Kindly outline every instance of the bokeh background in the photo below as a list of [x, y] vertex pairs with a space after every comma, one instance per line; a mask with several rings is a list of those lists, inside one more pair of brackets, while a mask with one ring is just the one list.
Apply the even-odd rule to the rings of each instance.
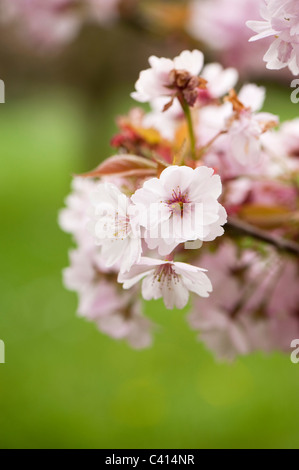
[[[166, 311], [160, 302], [147, 302], [146, 313], [159, 325], [152, 348], [138, 352], [99, 333], [95, 326], [76, 316], [77, 299], [75, 294], [64, 290], [61, 272], [68, 263], [68, 251], [71, 246], [70, 237], [61, 232], [57, 224], [57, 215], [70, 188], [72, 174], [87, 171], [111, 154], [109, 141], [116, 129], [114, 122], [116, 115], [127, 112], [133, 103], [129, 96], [139, 72], [145, 65], [150, 54], [174, 56], [184, 48], [184, 39], [171, 35], [163, 37], [145, 32], [124, 23], [109, 29], [85, 28], [74, 42], [58, 54], [38, 53], [22, 43], [3, 26], [0, 33], [0, 77], [6, 83], [6, 103], [0, 106], [0, 150], [1, 160], [0, 183], [1, 224], [0, 337], [6, 345], [6, 363], [0, 365], [0, 448], [254, 448], [297, 448], [299, 440], [299, 365], [292, 364], [288, 355], [277, 354], [255, 354], [230, 364], [218, 363], [197, 339], [186, 323], [184, 311]], [[298, 105], [291, 103], [289, 82], [267, 81], [266, 110], [280, 115], [282, 120], [298, 117]]]

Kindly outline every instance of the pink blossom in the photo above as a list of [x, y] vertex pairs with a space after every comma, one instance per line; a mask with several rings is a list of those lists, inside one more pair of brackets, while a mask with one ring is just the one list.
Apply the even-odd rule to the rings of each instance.
[[200, 337], [220, 360], [232, 360], [238, 355], [246, 354], [258, 350], [269, 352], [275, 350], [284, 350], [288, 351], [291, 339], [297, 337], [299, 332], [298, 309], [299, 294], [298, 289], [298, 267], [293, 260], [281, 257], [271, 250], [263, 255], [252, 250], [245, 250], [239, 257], [237, 249], [232, 242], [224, 242], [215, 254], [207, 253], [200, 257], [199, 263], [208, 268], [213, 285], [213, 293], [205, 304], [201, 299], [196, 298], [193, 311], [189, 318], [191, 326], [195, 329], [200, 331]]
[[43, 47], [53, 47], [73, 39], [78, 32], [80, 25], [80, 21], [73, 9], [74, 4], [74, 0], [9, 0], [5, 0], [2, 7], [4, 12], [11, 21], [15, 21], [20, 24], [23, 34], [29, 37], [31, 41]]
[[53, 48], [70, 41], [77, 35], [83, 23], [87, 21], [93, 21], [104, 24], [114, 19], [117, 15], [117, 7], [120, 0], [2, 0], [1, 11], [6, 22], [16, 22], [20, 27], [24, 36], [29, 38], [30, 42], [39, 47], [46, 48]]
[[295, 0], [265, 0], [261, 6], [260, 13], [264, 21], [248, 21], [246, 26], [258, 33], [249, 40], [254, 41], [274, 36], [275, 38], [264, 57], [264, 61], [267, 62], [267, 68], [272, 69], [281, 69], [287, 66], [295, 76], [299, 74], [299, 17], [298, 2]]
[[81, 248], [76, 250], [71, 251], [70, 255], [71, 267], [64, 269], [64, 281], [65, 285], [68, 289], [78, 292], [80, 300], [78, 310], [79, 314], [86, 317], [92, 321], [102, 315], [107, 315], [125, 306], [128, 301], [124, 296], [120, 296], [117, 291], [117, 287], [115, 283], [106, 281], [104, 274], [108, 271], [103, 271], [99, 250], [93, 249], [86, 250]]
[[194, 37], [210, 47], [213, 51], [217, 53], [217, 58], [221, 60], [223, 65], [237, 67], [239, 72], [243, 75], [260, 75], [265, 70], [262, 61], [264, 50], [263, 45], [258, 43], [253, 44], [249, 44], [250, 32], [246, 27], [245, 23], [249, 19], [259, 15], [259, 8], [264, 0], [194, 0], [190, 2], [189, 12], [190, 10], [187, 26], [189, 33]]
[[277, 132], [279, 139], [282, 153], [286, 154], [289, 158], [294, 159], [294, 164], [297, 160], [297, 164], [299, 164], [299, 117], [290, 121], [287, 121], [282, 124], [278, 132]]
[[145, 300], [157, 299], [162, 298], [167, 309], [173, 309], [175, 306], [180, 309], [185, 307], [189, 298], [189, 291], [193, 292], [202, 297], [207, 297], [212, 290], [212, 286], [208, 277], [204, 272], [206, 270], [184, 263], [178, 262], [154, 260], [143, 256], [138, 265], [133, 266], [129, 272], [124, 274], [119, 274], [118, 281], [123, 284], [124, 289], [129, 289], [143, 279], [142, 286], [142, 295]]
[[[253, 172], [258, 165], [259, 171], [263, 165], [264, 156], [261, 136], [274, 126], [278, 124], [278, 118], [270, 113], [258, 112], [263, 105], [265, 97], [265, 89], [252, 84], [248, 84], [242, 87], [238, 95], [231, 91], [229, 101], [221, 105], [211, 105], [203, 107], [199, 112], [198, 125], [196, 129], [197, 135], [200, 142], [203, 147], [212, 139], [221, 134], [209, 148], [207, 155], [220, 152], [220, 169], [227, 165], [228, 169], [223, 171], [233, 174], [246, 171]], [[222, 156], [223, 154], [227, 155], [227, 159], [223, 163]], [[205, 157], [207, 162], [210, 161]]]
[[72, 234], [76, 242], [80, 244], [80, 245], [89, 246], [94, 244], [92, 237], [87, 230], [87, 226], [89, 222], [92, 207], [91, 202], [91, 193], [96, 189], [96, 184], [93, 180], [79, 177], [75, 177], [72, 182], [72, 192], [67, 197], [65, 201], [66, 207], [59, 212], [59, 226], [66, 232]]
[[201, 166], [194, 170], [185, 166], [179, 167], [174, 165], [167, 168], [161, 173], [160, 178], [153, 178], [145, 182], [142, 188], [136, 191], [132, 198], [133, 203], [135, 204], [140, 215], [139, 223], [145, 227], [145, 241], [150, 249], [158, 248], [160, 255], [166, 255], [172, 252], [177, 245], [186, 241], [199, 239], [206, 241], [214, 240], [217, 236], [221, 236], [224, 231], [222, 227], [226, 222], [226, 212], [217, 200], [221, 193], [222, 189], [220, 177], [213, 174], [213, 169]]
[[95, 322], [101, 331], [115, 339], [125, 340], [134, 348], [138, 349], [145, 348], [151, 345], [152, 341], [152, 322], [143, 316], [141, 303], [135, 299], [136, 292], [130, 293], [121, 290], [117, 284], [116, 279], [116, 274], [110, 272], [108, 277], [108, 271], [103, 262], [98, 248], [95, 247], [87, 249], [79, 248], [70, 252], [70, 266], [63, 271], [64, 284], [70, 290], [76, 291], [79, 297], [78, 314], [91, 321]]
[[214, 354], [219, 361], [230, 361], [234, 360], [236, 356], [249, 354], [251, 351], [250, 345], [244, 326], [237, 320], [232, 320], [223, 310], [205, 310], [203, 307], [200, 312], [195, 312], [189, 315], [189, 321], [192, 328], [200, 331], [200, 339]]
[[130, 199], [118, 189], [115, 185], [106, 182], [98, 184], [91, 196], [94, 211], [90, 228], [95, 237], [96, 243], [101, 246], [101, 254], [108, 268], [118, 263], [120, 264], [120, 271], [124, 272], [129, 270], [133, 264], [139, 261], [141, 254], [141, 240], [140, 229], [138, 219], [130, 214], [130, 209], [134, 209], [131, 204]]
[[180, 90], [187, 101], [195, 102], [198, 95], [197, 89], [199, 84], [198, 80], [198, 76], [203, 67], [204, 59], [203, 52], [196, 50], [191, 51], [184, 51], [178, 56], [173, 59], [159, 58], [153, 55], [149, 59], [150, 68], [141, 72], [138, 80], [135, 85], [136, 91], [131, 94], [132, 98], [140, 102], [150, 102], [156, 98], [161, 97], [175, 97]]
[[116, 310], [109, 315], [106, 315], [98, 319], [97, 323], [100, 330], [117, 340], [124, 339], [135, 349], [142, 349], [151, 346], [152, 342], [152, 328], [153, 330], [152, 322], [141, 314], [142, 307], [141, 302], [137, 301], [126, 315]]
[[204, 67], [201, 76], [207, 81], [206, 90], [202, 90], [199, 94], [199, 99], [203, 99], [204, 95], [208, 95], [210, 99], [220, 98], [230, 91], [237, 84], [239, 76], [238, 71], [234, 68], [230, 67], [225, 69], [218, 63], [210, 63]]
[[261, 108], [263, 104], [265, 95], [265, 90], [261, 87], [254, 85], [244, 85], [239, 93], [238, 99], [245, 107], [236, 113], [237, 119], [233, 119], [229, 126], [228, 133], [230, 140], [232, 153], [236, 160], [245, 165], [249, 162], [258, 163], [261, 155], [262, 145], [260, 138], [263, 133], [273, 126], [278, 124], [278, 117], [266, 112], [257, 113]]
[[267, 206], [277, 206], [284, 207], [291, 211], [295, 211], [297, 206], [297, 191], [295, 187], [285, 183], [282, 181], [264, 180], [262, 179], [257, 181], [253, 181], [251, 185], [250, 192], [247, 197], [247, 202]]
[[277, 131], [269, 133], [263, 136], [263, 144], [271, 156], [273, 161], [277, 164], [278, 168], [277, 175], [284, 175], [290, 172], [299, 172], [299, 119], [297, 118], [290, 121], [284, 122]]
[[[299, 268], [296, 257], [282, 255], [282, 250], [296, 253], [297, 222], [298, 202], [298, 120], [287, 122], [278, 130], [271, 129], [279, 122], [276, 116], [261, 112], [265, 96], [265, 89], [251, 84], [243, 86], [238, 94], [232, 88], [237, 78], [236, 71], [213, 64], [204, 68], [201, 79], [204, 85], [201, 89], [197, 80], [189, 110], [185, 92], [190, 93], [189, 82], [193, 77], [190, 71], [170, 68], [185, 63], [187, 68], [198, 67], [199, 51], [185, 52], [176, 60], [154, 58], [142, 86], [138, 85], [140, 93], [143, 85], [154, 92], [149, 98], [152, 110], [149, 114], [139, 109], [118, 120], [121, 132], [117, 137], [119, 153], [99, 165], [88, 177], [101, 178], [100, 184], [88, 179], [75, 178], [72, 192], [59, 216], [61, 228], [73, 235], [78, 248], [70, 253], [71, 266], [64, 271], [65, 285], [79, 294], [79, 314], [96, 323], [100, 330], [117, 339], [124, 339], [137, 349], [151, 344], [152, 323], [142, 315], [139, 295], [139, 280], [142, 296], [146, 300], [163, 298], [166, 308], [184, 308], [188, 303], [190, 292], [194, 294], [194, 307], [189, 319], [191, 325], [219, 359], [229, 359], [259, 350], [270, 352], [275, 350], [288, 351], [291, 340], [299, 334], [298, 286]], [[225, 236], [211, 245], [203, 244], [223, 235], [228, 209], [230, 224]], [[159, 132], [148, 131], [148, 127], [155, 127]], [[187, 132], [190, 142], [185, 146]], [[172, 84], [167, 84], [168, 73]]]

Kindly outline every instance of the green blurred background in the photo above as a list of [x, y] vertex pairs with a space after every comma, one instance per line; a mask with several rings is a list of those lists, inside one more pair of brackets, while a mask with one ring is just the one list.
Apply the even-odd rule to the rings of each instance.
[[[299, 365], [292, 364], [288, 355], [276, 354], [254, 354], [229, 365], [216, 363], [212, 355], [198, 341], [186, 322], [184, 311], [165, 311], [161, 302], [146, 304], [146, 313], [161, 327], [156, 331], [154, 347], [138, 352], [99, 333], [94, 325], [76, 317], [77, 296], [65, 290], [62, 284], [61, 271], [68, 263], [68, 251], [71, 245], [70, 237], [60, 231], [57, 224], [57, 215], [70, 188], [71, 174], [88, 170], [110, 153], [109, 140], [115, 130], [114, 119], [117, 114], [126, 112], [133, 103], [128, 97], [139, 69], [145, 65], [147, 56], [167, 48], [158, 42], [143, 40], [137, 44], [137, 36], [127, 32], [110, 34], [110, 50], [119, 42], [123, 34], [128, 44], [135, 44], [135, 60], [111, 58], [109, 53], [76, 62], [74, 50], [89, 48], [94, 39], [92, 35], [59, 58], [31, 60], [28, 67], [28, 56], [18, 52], [14, 44], [0, 54], [4, 65], [2, 76], [6, 83], [6, 104], [0, 106], [0, 149], [1, 161], [0, 184], [1, 224], [0, 339], [4, 340], [6, 348], [6, 364], [0, 364], [0, 448], [208, 448], [299, 447]], [[298, 106], [291, 103], [289, 86], [270, 85], [265, 108], [287, 119], [298, 116]], [[85, 74], [90, 61], [98, 62], [96, 73]], [[66, 79], [65, 72], [70, 64], [73, 68]], [[122, 68], [122, 63], [129, 64], [126, 70]]]

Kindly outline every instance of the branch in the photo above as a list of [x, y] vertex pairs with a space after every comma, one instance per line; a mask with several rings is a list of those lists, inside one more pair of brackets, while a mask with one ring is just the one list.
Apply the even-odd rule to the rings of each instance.
[[250, 236], [259, 240], [267, 243], [273, 246], [280, 251], [284, 251], [293, 255], [299, 256], [299, 244], [293, 241], [284, 239], [284, 238], [272, 234], [265, 231], [234, 217], [235, 218], [229, 218], [225, 228], [232, 232], [241, 235]]
[[190, 108], [183, 96], [181, 99], [179, 99], [182, 108], [187, 122], [190, 141], [191, 153], [193, 161], [194, 160], [196, 160], [196, 142], [193, 125], [191, 113]]
[[207, 151], [220, 136], [225, 134], [229, 131], [225, 130], [221, 130], [205, 145], [198, 150], [198, 159]]

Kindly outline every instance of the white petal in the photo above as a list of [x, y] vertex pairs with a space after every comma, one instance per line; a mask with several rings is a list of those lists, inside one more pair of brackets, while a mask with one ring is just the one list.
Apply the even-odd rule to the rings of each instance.
[[238, 97], [243, 104], [247, 107], [249, 107], [253, 112], [257, 111], [261, 109], [264, 103], [266, 91], [264, 87], [261, 87], [254, 84], [248, 84], [243, 86], [239, 93]]
[[278, 57], [279, 47], [281, 43], [281, 39], [276, 39], [271, 45], [268, 50], [264, 56], [263, 60], [268, 63], [267, 64], [267, 68], [269, 69], [273, 69], [278, 70], [284, 68], [286, 64], [280, 61]]
[[156, 300], [162, 297], [161, 286], [161, 285], [156, 279], [155, 275], [155, 271], [151, 271], [145, 278], [142, 283], [142, 295], [145, 300], [149, 300], [153, 299]]
[[188, 71], [192, 75], [198, 75], [202, 69], [204, 62], [204, 56], [202, 52], [197, 50], [193, 50], [192, 52], [185, 50], [177, 57], [173, 60], [176, 70], [184, 70]]
[[[185, 271], [183, 275], [183, 281], [186, 287], [189, 291], [193, 292], [202, 297], [208, 297], [210, 292], [213, 290], [211, 282], [207, 275], [198, 269], [196, 272]], [[180, 268], [175, 267], [176, 271], [180, 271]]]
[[253, 36], [249, 39], [250, 42], [265, 38], [276, 34], [276, 31], [273, 29], [268, 21], [246, 21], [246, 26], [259, 34], [257, 34]]
[[236, 69], [232, 68], [223, 69], [221, 65], [217, 63], [212, 63], [205, 66], [205, 67], [201, 75], [204, 78], [208, 81], [207, 87], [212, 97], [217, 98], [222, 96], [235, 86], [238, 80], [238, 73]]
[[184, 308], [188, 302], [189, 297], [189, 293], [183, 282], [180, 278], [174, 279], [169, 284], [164, 282], [162, 286], [162, 292], [164, 303], [167, 309], [172, 309], [176, 307], [180, 309]]

